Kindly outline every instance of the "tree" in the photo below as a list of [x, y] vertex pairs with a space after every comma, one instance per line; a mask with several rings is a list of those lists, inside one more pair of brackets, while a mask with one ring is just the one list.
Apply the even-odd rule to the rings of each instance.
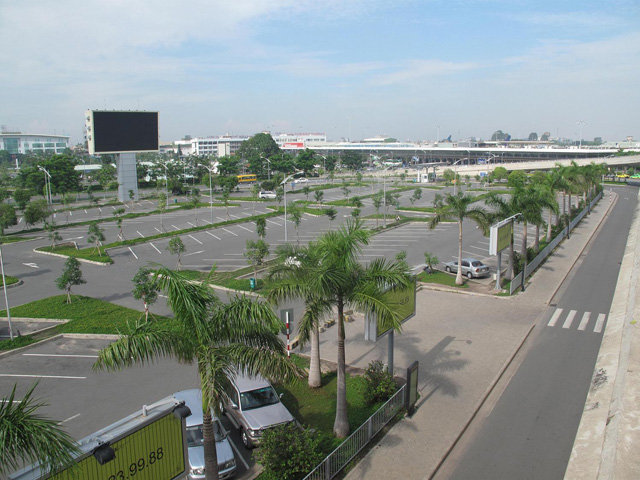
[[513, 170], [508, 176], [508, 186], [512, 188], [523, 188], [527, 182], [527, 175], [525, 171], [519, 170]]
[[134, 211], [135, 201], [135, 192], [131, 189], [129, 190], [128, 191], [128, 195], [131, 201], [131, 204], [132, 212]]
[[246, 250], [244, 256], [246, 257], [249, 264], [254, 269], [254, 278], [257, 285], [257, 272], [264, 263], [264, 261], [269, 254], [269, 245], [262, 239], [258, 239], [257, 241], [249, 240], [246, 241]]
[[56, 281], [57, 287], [61, 290], [66, 290], [67, 296], [67, 304], [71, 304], [71, 293], [72, 295], [71, 287], [78, 285], [84, 284], [87, 282], [82, 278], [82, 274], [79, 260], [74, 257], [69, 257], [66, 261], [62, 274]]
[[240, 166], [239, 161], [237, 156], [231, 157], [225, 156], [218, 159], [218, 163], [217, 167], [219, 175], [224, 176], [234, 176], [240, 174]]
[[304, 171], [305, 176], [309, 176], [309, 175], [315, 168], [315, 162], [316, 164], [315, 156], [315, 152], [307, 148], [298, 154], [295, 160], [295, 164], [297, 168]]
[[194, 187], [191, 191], [191, 195], [190, 200], [191, 205], [194, 210], [195, 223], [196, 227], [198, 224], [197, 209], [200, 201], [201, 193], [199, 189]]
[[305, 185], [302, 189], [302, 193], [305, 194], [307, 202], [309, 199], [309, 195], [311, 191], [309, 185]]
[[50, 214], [49, 207], [45, 199], [39, 199], [29, 202], [29, 203], [24, 210], [24, 219], [26, 225], [34, 225], [37, 223], [45, 221]]
[[148, 267], [141, 267], [133, 278], [134, 288], [132, 293], [134, 298], [137, 300], [142, 300], [144, 304], [144, 309], [145, 321], [148, 321], [149, 311], [149, 306], [153, 304], [157, 300], [159, 288], [154, 280], [150, 276], [152, 272]]
[[261, 188], [259, 184], [255, 183], [252, 187], [251, 191], [253, 199], [254, 199], [253, 204], [253, 215], [255, 215], [255, 210]]
[[497, 180], [498, 181], [507, 178], [509, 174], [508, 170], [504, 167], [500, 166], [496, 166], [491, 173], [491, 176], [493, 180]]
[[65, 193], [64, 195], [63, 193], [62, 201], [65, 207], [66, 221], [67, 224], [69, 221], [69, 217], [72, 203], [75, 202], [76, 198], [74, 195], [69, 194]]
[[113, 214], [116, 218], [116, 223], [119, 229], [119, 233], [118, 236], [123, 242], [125, 239], [122, 226], [123, 222], [123, 218], [122, 217], [125, 213], [125, 209], [123, 208], [119, 208], [114, 211]]
[[350, 190], [347, 186], [343, 186], [342, 189], [343, 194], [346, 200], [348, 198], [351, 191]]
[[410, 200], [412, 204], [412, 206], [414, 202], [421, 199], [422, 195], [422, 188], [420, 187], [416, 187], [413, 192], [412, 196], [411, 196]]
[[376, 212], [376, 229], [379, 225], [379, 211], [383, 204], [383, 192], [379, 192], [373, 196], [372, 199], [373, 205]]
[[100, 185], [103, 190], [105, 199], [108, 185], [113, 182], [116, 178], [117, 172], [116, 167], [109, 163], [107, 163], [102, 165], [101, 169], [95, 174], [95, 179]]
[[430, 252], [426, 251], [424, 253], [425, 262], [428, 268], [428, 273], [433, 273], [434, 268], [433, 270], [434, 265], [440, 264], [439, 263], [439, 258]]
[[33, 393], [37, 385], [37, 381], [27, 391], [21, 400], [16, 400], [16, 383], [12, 388], [11, 392], [0, 401], [0, 476], [8, 475], [12, 471], [18, 469], [21, 465], [38, 462], [45, 474], [52, 473], [60, 468], [71, 465], [74, 461], [75, 455], [80, 453], [76, 442], [59, 425], [58, 421], [47, 419], [36, 412], [47, 405], [44, 401], [33, 398]]
[[319, 208], [321, 204], [323, 199], [324, 193], [322, 190], [316, 190], [314, 193], [314, 198], [318, 206]]
[[31, 190], [22, 188], [17, 188], [14, 193], [13, 197], [19, 209], [24, 211], [31, 198], [32, 193]]
[[335, 208], [331, 207], [325, 209], [325, 215], [329, 218], [330, 224], [330, 228], [331, 230], [331, 225], [333, 221], [336, 217], [338, 212], [337, 211]]
[[163, 224], [163, 214], [165, 213], [167, 206], [167, 196], [164, 192], [160, 192], [158, 195], [158, 202], [157, 207], [160, 213], [161, 226], [161, 230], [166, 231]]
[[277, 144], [269, 133], [259, 133], [247, 140], [243, 141], [239, 148], [235, 153], [235, 157], [245, 159], [248, 163], [249, 171], [266, 179], [268, 165], [265, 158], [271, 158], [281, 154], [281, 151]]
[[95, 243], [95, 247], [94, 251], [95, 253], [96, 248], [101, 258], [101, 244], [105, 239], [104, 231], [96, 221], [90, 224], [88, 232], [88, 237], [87, 239], [89, 243]]
[[155, 275], [155, 280], [160, 288], [167, 296], [167, 303], [174, 315], [173, 319], [163, 322], [138, 322], [116, 341], [100, 351], [93, 369], [114, 371], [137, 365], [143, 365], [157, 358], [169, 357], [184, 363], [196, 364], [202, 395], [205, 479], [218, 480], [217, 455], [212, 416], [221, 416], [221, 405], [229, 400], [227, 392], [236, 375], [243, 372], [250, 376], [259, 374], [274, 381], [289, 381], [299, 377], [301, 372], [287, 358], [285, 345], [277, 336], [281, 323], [269, 305], [252, 300], [246, 297], [232, 297], [229, 303], [221, 302], [206, 282], [194, 284], [177, 272], [161, 266]]
[[266, 219], [263, 217], [261, 217], [256, 219], [256, 232], [259, 238], [264, 240], [266, 236]]
[[181, 254], [185, 252], [186, 248], [180, 237], [174, 236], [169, 240], [167, 250], [173, 255], [177, 255], [178, 257], [176, 268], [179, 271], [181, 268]]
[[356, 171], [362, 168], [365, 162], [365, 158], [363, 154], [359, 152], [349, 150], [342, 153], [341, 164], [347, 169]]
[[303, 210], [293, 203], [289, 208], [289, 217], [293, 223], [296, 231], [297, 242], [299, 245], [299, 227], [302, 221], [303, 215]]
[[277, 203], [278, 201], [278, 205], [280, 205], [284, 197], [284, 188], [282, 187], [278, 187], [275, 192], [276, 198]]
[[[489, 225], [489, 217], [486, 211], [479, 207], [472, 208], [471, 204], [475, 201], [474, 197], [465, 193], [459, 192], [455, 195], [447, 193], [444, 201], [439, 203], [435, 208], [435, 214], [432, 218], [429, 224], [430, 229], [435, 228], [441, 221], [452, 220], [457, 220], [459, 229], [458, 261], [458, 265], [462, 265], [462, 249], [463, 241], [462, 228], [463, 220], [467, 218], [471, 219], [481, 228], [484, 235], [488, 235]], [[463, 283], [462, 278], [462, 268], [458, 268], [455, 284], [460, 285]]]
[[48, 237], [52, 242], [51, 249], [53, 250], [58, 242], [62, 241], [62, 237], [55, 227], [56, 227], [55, 222], [50, 222], [52, 223], [45, 222], [44, 228], [48, 233]]
[[381, 258], [370, 261], [366, 267], [361, 265], [358, 260], [364, 246], [368, 244], [372, 232], [364, 228], [361, 220], [348, 220], [339, 230], [326, 232], [317, 240], [317, 253], [319, 260], [316, 265], [309, 265], [308, 282], [296, 282], [290, 281], [281, 286], [276, 285], [269, 293], [270, 298], [278, 301], [295, 298], [312, 299], [317, 308], [317, 314], [330, 312], [331, 307], [337, 308], [337, 330], [338, 340], [336, 414], [333, 431], [339, 439], [347, 436], [349, 432], [347, 409], [344, 312], [346, 308], [352, 307], [362, 312], [376, 315], [379, 323], [386, 328], [393, 328], [397, 330], [401, 328], [395, 303], [383, 294], [386, 288], [393, 290], [407, 288], [410, 284], [410, 277], [405, 267], [397, 262]]
[[17, 225], [17, 218], [15, 210], [11, 205], [0, 203], [0, 235], [4, 235], [5, 228], [12, 226]]
[[[39, 166], [44, 168], [50, 174], [50, 185], [53, 193], [62, 193], [80, 191], [80, 172], [75, 170], [75, 162], [71, 154], [59, 154], [38, 162]], [[45, 176], [49, 177], [35, 165], [22, 167], [18, 176], [18, 181], [21, 186], [31, 189], [36, 192], [43, 192], [45, 185]]]
[[225, 208], [226, 218], [227, 221], [231, 220], [230, 219], [229, 210], [228, 210], [230, 199], [230, 191], [229, 189], [225, 187], [222, 196], [222, 201]]

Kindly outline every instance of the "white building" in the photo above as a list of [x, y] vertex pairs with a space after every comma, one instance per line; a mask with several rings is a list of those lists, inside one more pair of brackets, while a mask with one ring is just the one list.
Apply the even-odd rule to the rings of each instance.
[[29, 152], [41, 152], [53, 154], [63, 153], [64, 149], [71, 148], [69, 136], [38, 134], [24, 134], [20, 132], [10, 132], [4, 131], [0, 133], [0, 150], [7, 150], [11, 155], [20, 154], [25, 154]]
[[216, 136], [196, 138], [188, 138], [181, 140], [175, 141], [174, 145], [179, 148], [182, 156], [196, 155], [201, 156], [206, 156], [211, 155], [219, 157], [233, 155], [239, 149], [242, 142], [249, 139], [249, 136], [233, 136], [226, 135], [222, 136]]
[[312, 144], [316, 145], [326, 143], [326, 133], [278, 133], [272, 136], [279, 148], [286, 150], [295, 150], [304, 149]]

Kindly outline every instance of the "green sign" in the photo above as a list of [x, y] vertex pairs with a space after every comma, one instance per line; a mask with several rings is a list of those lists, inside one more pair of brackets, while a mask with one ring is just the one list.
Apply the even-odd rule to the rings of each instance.
[[[398, 314], [400, 323], [403, 323], [414, 316], [416, 312], [416, 278], [414, 277], [409, 287], [405, 289], [393, 291], [388, 291], [384, 294], [384, 298], [392, 304], [394, 309]], [[383, 326], [378, 320], [377, 327], [377, 337], [379, 338], [387, 333], [391, 330], [391, 326]]]
[[498, 230], [497, 251], [499, 252], [509, 247], [511, 240], [512, 224], [511, 222], [501, 226]]
[[90, 454], [78, 462], [76, 466], [65, 470], [49, 478], [55, 480], [171, 480], [183, 475], [186, 469], [182, 420], [171, 413], [110, 444], [115, 453], [115, 458], [101, 466], [94, 456]]

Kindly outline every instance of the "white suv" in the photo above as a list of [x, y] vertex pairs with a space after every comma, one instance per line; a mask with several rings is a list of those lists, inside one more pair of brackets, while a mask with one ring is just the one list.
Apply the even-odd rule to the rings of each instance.
[[260, 376], [252, 377], [239, 374], [228, 393], [229, 403], [224, 405], [223, 412], [240, 431], [242, 442], [246, 448], [250, 449], [258, 445], [265, 430], [286, 423], [295, 422], [295, 419], [283, 404], [275, 390], [267, 380]]
[[258, 198], [261, 199], [274, 199], [276, 198], [276, 194], [272, 191], [261, 191], [260, 193], [259, 191]]

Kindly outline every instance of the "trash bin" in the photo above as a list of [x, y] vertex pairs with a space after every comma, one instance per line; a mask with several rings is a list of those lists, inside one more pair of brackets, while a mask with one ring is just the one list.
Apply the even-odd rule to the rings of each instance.
[[174, 200], [175, 205], [176, 204], [178, 203], [178, 202], [176, 197]]
[[255, 291], [256, 285], [255, 277], [254, 279], [253, 277], [249, 279], [250, 281], [250, 289], [253, 291]]

